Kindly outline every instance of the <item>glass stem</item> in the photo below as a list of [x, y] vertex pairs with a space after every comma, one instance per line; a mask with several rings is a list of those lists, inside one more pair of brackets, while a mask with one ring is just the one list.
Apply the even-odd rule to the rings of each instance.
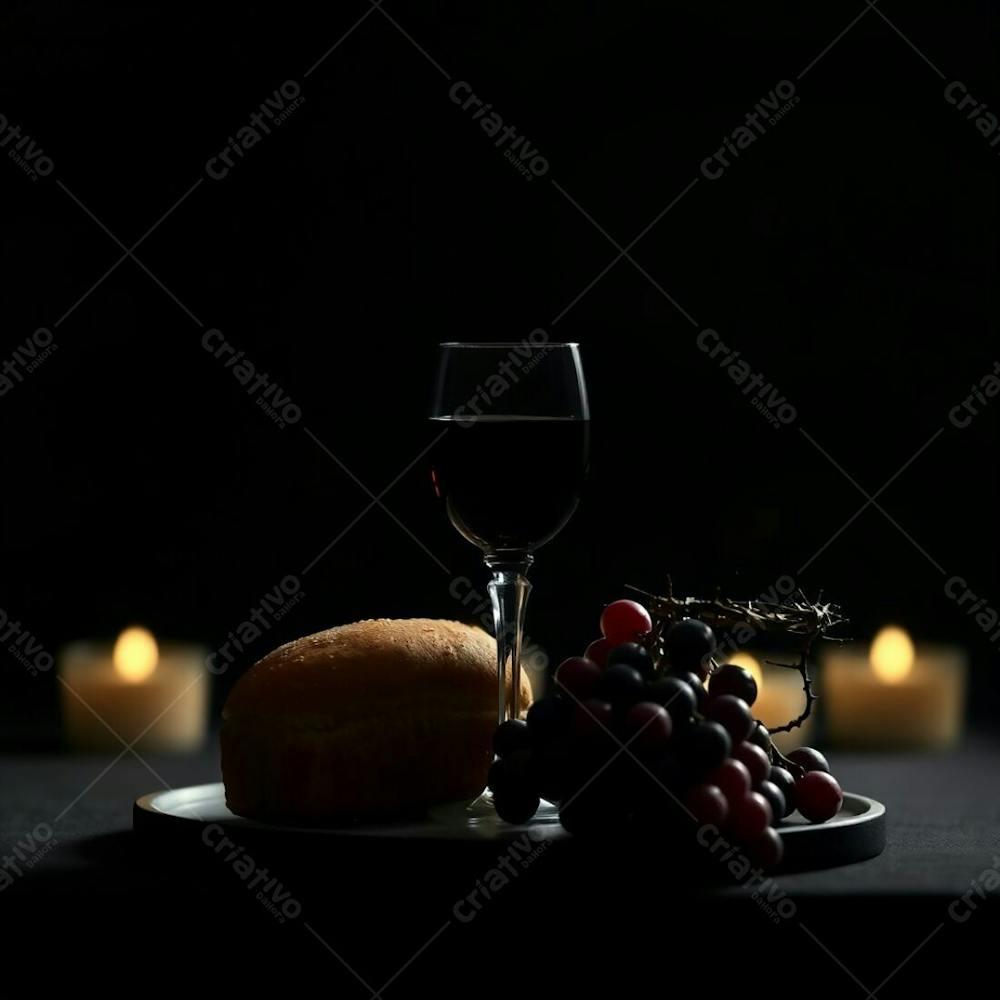
[[[498, 725], [508, 718], [518, 718], [520, 710], [520, 686], [521, 648], [526, 605], [531, 586], [526, 575], [533, 562], [533, 555], [525, 553], [512, 556], [487, 556], [485, 561], [493, 575], [488, 587], [492, 601], [498, 660]], [[511, 684], [510, 715], [507, 714], [506, 679], [508, 661], [511, 666], [510, 674]]]

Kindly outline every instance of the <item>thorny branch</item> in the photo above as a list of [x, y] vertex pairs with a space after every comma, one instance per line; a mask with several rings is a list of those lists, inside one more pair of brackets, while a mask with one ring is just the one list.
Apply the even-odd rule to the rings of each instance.
[[[829, 638], [832, 630], [846, 621], [835, 604], [822, 602], [822, 592], [815, 602], [809, 600], [801, 589], [784, 599], [764, 597], [753, 600], [733, 600], [717, 595], [710, 599], [674, 597], [670, 584], [667, 596], [658, 596], [634, 587], [627, 588], [640, 596], [654, 622], [649, 642], [658, 671], [666, 665], [663, 638], [670, 626], [685, 618], [697, 618], [714, 629], [720, 641], [713, 663], [721, 662], [726, 652], [743, 646], [761, 633], [776, 633], [800, 638], [798, 661], [794, 663], [767, 662], [773, 665], [798, 671], [803, 681], [804, 707], [798, 716], [783, 725], [771, 729], [771, 733], [788, 732], [800, 726], [811, 714], [816, 699], [809, 670], [809, 657], [815, 641]], [[796, 772], [800, 770], [780, 754], [772, 745], [772, 759]]]

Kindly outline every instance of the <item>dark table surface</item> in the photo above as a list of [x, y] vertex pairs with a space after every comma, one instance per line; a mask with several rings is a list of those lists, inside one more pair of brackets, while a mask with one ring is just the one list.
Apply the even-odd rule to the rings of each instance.
[[[873, 797], [887, 806], [888, 846], [880, 857], [844, 867], [782, 876], [782, 884], [796, 894], [929, 894], [952, 898], [967, 890], [970, 880], [989, 866], [1000, 849], [1000, 744], [975, 739], [954, 752], [940, 755], [884, 754], [829, 754], [832, 768], [845, 789]], [[149, 872], [135, 856], [99, 858], [89, 849], [95, 838], [131, 830], [133, 800], [140, 795], [163, 788], [220, 781], [217, 753], [208, 752], [194, 757], [144, 756], [143, 761], [129, 754], [0, 756], [0, 783], [6, 804], [0, 827], [0, 847], [10, 847], [41, 823], [52, 827], [54, 844], [26, 877], [26, 883], [70, 879], [95, 888], [123, 879], [138, 887]]]
[[[486, 875], [482, 864], [466, 870], [446, 856], [393, 869], [369, 866], [349, 852], [306, 861], [289, 855], [267, 860], [294, 888], [303, 908], [299, 930], [275, 929], [275, 915], [251, 900], [229, 866], [203, 857], [181, 860], [180, 848], [149, 842], [131, 833], [133, 800], [150, 790], [219, 781], [218, 759], [214, 751], [188, 758], [99, 755], [11, 755], [0, 757], [0, 780], [5, 804], [0, 839], [7, 871], [14, 847], [36, 833], [53, 832], [39, 858], [0, 890], [0, 904], [19, 907], [20, 950], [39, 946], [36, 928], [56, 912], [80, 934], [89, 924], [99, 936], [109, 920], [129, 939], [128, 954], [154, 960], [137, 927], [153, 918], [170, 927], [169, 941], [200, 942], [207, 949], [307, 949], [307, 962], [331, 962], [347, 988], [369, 997], [404, 966], [410, 987], [423, 975], [436, 988], [458, 963], [482, 963], [513, 925], [531, 940], [562, 935], [560, 946], [579, 952], [579, 926], [629, 925], [628, 948], [649, 933], [640, 950], [652, 963], [665, 923], [687, 952], [704, 939], [703, 928], [719, 924], [721, 912], [744, 913], [725, 917], [746, 948], [771, 948], [773, 932], [834, 990], [873, 991], [892, 972], [893, 988], [919, 988], [927, 964], [992, 946], [998, 922], [992, 882], [978, 901], [973, 920], [953, 920], [948, 907], [1000, 861], [1000, 745], [977, 738], [948, 755], [830, 754], [831, 764], [845, 788], [882, 801], [887, 807], [888, 845], [882, 856], [844, 867], [779, 876], [780, 890], [796, 903], [796, 917], [778, 930], [741, 887], [680, 888], [666, 859], [637, 884], [602, 886], [600, 856], [558, 882], [548, 878], [555, 866], [548, 862], [491, 906], [473, 934], [452, 915], [451, 904]], [[643, 916], [654, 897], [656, 921]]]

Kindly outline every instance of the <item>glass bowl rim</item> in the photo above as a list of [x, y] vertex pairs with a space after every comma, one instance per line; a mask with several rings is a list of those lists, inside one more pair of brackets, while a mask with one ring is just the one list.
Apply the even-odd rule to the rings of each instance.
[[[523, 347], [524, 341], [515, 342], [440, 342], [438, 346], [444, 348], [457, 348], [468, 349], [489, 348], [493, 349]], [[561, 348], [579, 348], [579, 342], [555, 342], [547, 341], [536, 349]]]

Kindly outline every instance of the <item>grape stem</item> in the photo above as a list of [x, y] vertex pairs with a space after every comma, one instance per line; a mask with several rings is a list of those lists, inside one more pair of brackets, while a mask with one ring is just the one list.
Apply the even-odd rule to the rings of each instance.
[[772, 740], [770, 744], [771, 747], [769, 755], [772, 765], [783, 767], [791, 773], [793, 777], [797, 779], [802, 777], [806, 772], [805, 768], [797, 764], [786, 757], [780, 752]]
[[800, 727], [805, 720], [811, 715], [813, 705], [818, 699], [812, 688], [812, 681], [809, 671], [809, 655], [815, 636], [810, 636], [800, 653], [798, 664], [789, 664], [766, 660], [768, 664], [788, 669], [798, 670], [802, 678], [805, 703], [802, 711], [798, 716], [781, 726], [771, 728], [769, 732], [789, 732], [793, 729]]

